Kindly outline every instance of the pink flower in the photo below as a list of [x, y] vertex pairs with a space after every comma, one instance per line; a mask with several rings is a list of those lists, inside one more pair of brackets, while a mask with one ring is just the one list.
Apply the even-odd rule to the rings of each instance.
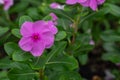
[[53, 21], [56, 26], [57, 24], [58, 17], [53, 13], [50, 13], [51, 18], [52, 16], [52, 21]]
[[13, 4], [13, 0], [0, 0], [0, 4], [3, 4], [4, 6], [4, 10], [7, 11]]
[[92, 40], [90, 40], [89, 44], [91, 45], [95, 45], [95, 42]]
[[58, 19], [58, 18], [54, 13], [50, 13], [51, 18], [52, 16], [53, 21], [59, 20]]
[[96, 9], [97, 11], [97, 6], [102, 4], [106, 1], [104, 0], [66, 0], [66, 3], [69, 4], [73, 4], [80, 3], [82, 6], [86, 7], [90, 7], [91, 9], [95, 11]]
[[70, 4], [70, 5], [78, 3], [78, 0], [66, 0], [66, 4]]
[[54, 2], [50, 4], [50, 8], [55, 9], [64, 9], [64, 5], [61, 5], [55, 2]]
[[31, 22], [27, 21], [23, 23], [21, 27], [20, 32], [22, 36], [21, 40], [19, 41], [19, 45], [22, 50], [32, 52], [30, 53], [34, 56], [41, 56], [45, 49], [48, 48], [49, 48], [53, 45], [54, 41], [54, 37], [57, 32], [57, 29], [52, 21], [47, 21], [39, 20], [41, 21]]
[[79, 2], [82, 6], [89, 7], [93, 10], [96, 11], [97, 10], [97, 6], [104, 3], [106, 1], [104, 0], [86, 0], [82, 1], [84, 0], [79, 0]]

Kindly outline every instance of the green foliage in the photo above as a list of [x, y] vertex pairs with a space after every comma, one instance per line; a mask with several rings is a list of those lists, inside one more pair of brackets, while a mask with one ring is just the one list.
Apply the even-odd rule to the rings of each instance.
[[28, 16], [22, 16], [21, 18], [20, 16], [19, 23], [20, 28], [22, 24], [26, 21], [31, 21], [32, 23], [32, 19]]
[[107, 4], [105, 5], [109, 7], [109, 12], [113, 15], [117, 17], [120, 17], [120, 11], [119, 13], [120, 7], [113, 4], [108, 4], [110, 3]]
[[[97, 70], [96, 67], [102, 68], [101, 71], [105, 72], [106, 69], [110, 69], [109, 66], [104, 70], [102, 65], [96, 66], [96, 64], [99, 64], [99, 60], [105, 62], [107, 61], [113, 63], [116, 67], [116, 64], [120, 63], [120, 5], [120, 1], [118, 0], [106, 0], [104, 4], [99, 5], [98, 10], [93, 12], [90, 8], [86, 7], [81, 7], [83, 6], [79, 4], [73, 5], [68, 5], [64, 2], [67, 0], [14, 0], [14, 5], [7, 11], [3, 11], [3, 5], [0, 5], [0, 80], [84, 80], [79, 71], [82, 67], [87, 65], [91, 70], [94, 70], [93, 67]], [[32, 56], [30, 52], [28, 51], [23, 51], [19, 46], [19, 41], [22, 37], [21, 33], [20, 32], [21, 25], [26, 21], [34, 22], [38, 20], [46, 20], [44, 21], [52, 20], [52, 17], [49, 15], [51, 12], [56, 14], [57, 18], [59, 19], [53, 22], [56, 22], [55, 26], [57, 27], [58, 31], [54, 39], [54, 43], [52, 47], [48, 49], [45, 49], [41, 56], [37, 57]], [[51, 10], [50, 5], [52, 2], [56, 2], [60, 4], [60, 5], [64, 5], [64, 9], [52, 9]], [[116, 76], [116, 80], [120, 80], [119, 76], [120, 72], [118, 69], [114, 68], [110, 71]], [[91, 73], [86, 76], [93, 74], [87, 69], [85, 68], [86, 72], [84, 73]], [[91, 44], [90, 41], [92, 41], [96, 44]], [[96, 63], [95, 65], [92, 63]], [[104, 64], [107, 65], [109, 64]]]
[[54, 40], [58, 41], [63, 40], [66, 36], [66, 32], [65, 31], [61, 31], [57, 33], [59, 34], [56, 35], [56, 39]]
[[73, 71], [65, 71], [67, 72], [63, 71], [65, 72], [58, 72], [57, 74], [55, 73], [52, 74], [54, 75], [50, 75], [50, 79], [48, 80], [54, 80], [52, 79], [57, 80], [82, 80], [81, 76], [77, 73]]
[[5, 44], [4, 47], [5, 50], [8, 55], [11, 56], [15, 51], [20, 50], [20, 49], [16, 43], [13, 42], [9, 42]]
[[16, 63], [17, 66], [19, 66], [19, 68], [15, 68], [11, 69], [8, 73], [8, 76], [10, 80], [19, 80], [23, 79], [26, 80], [30, 80], [35, 79], [33, 78], [39, 74], [37, 73], [32, 70], [31, 69], [28, 65], [21, 63]]
[[12, 32], [11, 33], [18, 38], [22, 38], [21, 37], [19, 29], [12, 29]]

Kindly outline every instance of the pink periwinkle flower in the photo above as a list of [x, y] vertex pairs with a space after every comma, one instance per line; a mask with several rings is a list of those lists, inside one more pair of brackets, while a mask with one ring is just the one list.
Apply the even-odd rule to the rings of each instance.
[[55, 9], [64, 9], [64, 5], [60, 5], [59, 3], [54, 2], [50, 4], [50, 8]]
[[106, 1], [104, 0], [67, 0], [66, 3], [68, 4], [72, 4], [70, 5], [74, 4], [79, 3], [83, 6], [85, 7], [89, 7], [93, 10], [96, 11], [97, 10], [97, 6], [102, 4]]
[[57, 18], [56, 14], [52, 13], [50, 13], [51, 18], [52, 16], [52, 21], [53, 21], [56, 26], [57, 24], [58, 16]]
[[54, 43], [54, 37], [57, 32], [57, 29], [53, 22], [54, 21], [47, 21], [39, 20], [41, 21], [31, 22], [27, 21], [23, 23], [21, 27], [20, 32], [22, 36], [21, 40], [19, 41], [19, 45], [22, 50], [31, 52], [32, 55], [36, 57], [39, 56], [41, 56], [45, 49], [50, 48]]
[[50, 17], [51, 16], [53, 21], [54, 21], [58, 20], [58, 18], [54, 13], [50, 13]]
[[95, 45], [95, 42], [91, 39], [89, 43], [91, 45]]
[[4, 10], [7, 11], [13, 4], [13, 0], [0, 0], [0, 4], [3, 4], [4, 6]]
[[78, 3], [78, 0], [66, 0], [66, 4], [68, 4], [72, 5]]

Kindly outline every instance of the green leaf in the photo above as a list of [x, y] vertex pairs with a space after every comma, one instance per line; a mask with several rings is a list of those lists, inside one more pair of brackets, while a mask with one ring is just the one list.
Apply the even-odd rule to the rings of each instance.
[[18, 50], [21, 50], [16, 43], [12, 42], [7, 42], [9, 43], [5, 43], [4, 46], [5, 52], [10, 56], [12, 56], [13, 53]]
[[12, 29], [12, 34], [18, 38], [21, 38], [20, 31], [19, 29]]
[[41, 16], [40, 15], [37, 8], [35, 7], [30, 7], [32, 8], [28, 8], [27, 13], [31, 18], [37, 20], [35, 19], [40, 19]]
[[22, 16], [21, 18], [20, 16], [19, 23], [19, 27], [21, 27], [21, 26], [25, 21], [29, 21], [32, 22], [32, 19], [28, 16]]
[[15, 61], [25, 61], [31, 58], [33, 56], [31, 54], [20, 50], [18, 50], [14, 52], [12, 56], [12, 59]]
[[55, 40], [58, 41], [63, 40], [66, 36], [66, 32], [65, 31], [61, 31], [57, 33]]
[[[60, 26], [60, 29], [62, 29], [70, 31], [71, 27], [70, 28], [71, 21], [67, 19], [61, 18], [57, 20], [58, 24], [56, 25]], [[58, 26], [58, 28], [59, 28], [59, 27]]]
[[111, 30], [107, 30], [109, 31], [106, 31], [101, 34], [101, 38], [105, 41], [111, 42], [116, 41], [120, 41], [120, 38], [119, 33], [118, 35], [115, 31]]
[[0, 59], [0, 69], [6, 69], [11, 68], [10, 64], [13, 62], [8, 58], [10, 57], [6, 57], [2, 59]]
[[6, 41], [10, 35], [12, 33], [8, 32], [9, 30], [9, 28], [7, 27], [0, 27], [0, 45], [3, 45]]
[[105, 51], [110, 52], [115, 52], [119, 53], [120, 51], [119, 47], [113, 42], [105, 42], [103, 45], [103, 49], [104, 47]]
[[120, 54], [118, 53], [105, 53], [102, 57], [103, 60], [113, 61], [111, 62], [115, 63], [120, 63]]
[[0, 80], [9, 80], [7, 76], [7, 71], [1, 71], [0, 74]]
[[120, 76], [118, 75], [120, 75], [120, 71], [116, 69], [113, 69], [112, 72], [113, 75], [116, 76], [116, 80], [120, 80]]
[[46, 16], [42, 19], [47, 21], [49, 20], [52, 20], [52, 17], [49, 15]]
[[8, 27], [0, 27], [0, 37], [6, 33], [9, 29]]
[[24, 1], [27, 1], [25, 0], [23, 1], [25, 2], [21, 2], [21, 1], [17, 3], [16, 2], [16, 6], [15, 4], [14, 6], [11, 10], [10, 12], [15, 13], [22, 13], [27, 10], [25, 9], [28, 9], [29, 3]]
[[67, 71], [57, 72], [53, 71], [55, 72], [50, 73], [49, 78], [49, 80], [83, 80], [79, 73], [72, 71]]
[[58, 80], [83, 80], [80, 75], [79, 73], [71, 71], [67, 71], [69, 72], [62, 72], [60, 76], [60, 79]]
[[49, 10], [57, 15], [58, 15], [62, 18], [63, 17], [72, 21], [73, 23], [73, 19], [70, 17], [70, 13], [68, 12], [63, 11], [65, 10], [55, 9], [57, 10], [51, 9], [49, 9]]
[[9, 42], [5, 44], [4, 47], [4, 48], [6, 52], [9, 56], [12, 56], [12, 59], [15, 61], [25, 61], [32, 57], [30, 53], [25, 52], [21, 50], [17, 44], [12, 42]]
[[90, 51], [95, 47], [92, 45], [83, 45], [79, 47], [80, 48], [76, 50], [75, 53], [79, 53], [78, 54], [82, 51]]
[[30, 64], [32, 68], [33, 69], [37, 70], [42, 69], [45, 65], [46, 64], [53, 58], [56, 57], [54, 56], [62, 52], [65, 48], [67, 43], [65, 42], [61, 42], [57, 44], [53, 47], [52, 51], [47, 55], [48, 56], [43, 55], [37, 58], [33, 58], [33, 59]]
[[60, 69], [60, 71], [63, 70], [67, 70], [65, 71], [77, 69], [78, 67], [78, 63], [76, 59], [72, 56], [66, 55], [61, 55], [63, 56], [58, 56], [51, 60], [47, 63], [45, 64], [48, 64], [49, 67], [59, 71]]
[[19, 63], [19, 65], [17, 65], [21, 68], [15, 68], [11, 69], [8, 73], [8, 76], [10, 80], [33, 80], [36, 75], [38, 75], [38, 73], [34, 72], [27, 64]]
[[63, 52], [67, 44], [66, 42], [59, 42], [59, 43], [55, 45], [51, 52], [48, 54], [47, 58], [46, 63], [50, 61], [53, 57], [56, 57], [54, 56], [62, 52]]
[[88, 59], [88, 55], [84, 53], [84, 54], [79, 55], [79, 62], [83, 65], [85, 65], [86, 64]]
[[116, 5], [107, 3], [106, 6], [110, 7], [108, 8], [110, 13], [115, 16], [120, 17], [120, 7]]
[[33, 68], [31, 69], [38, 70], [42, 69], [45, 65], [46, 60], [46, 56], [43, 55], [37, 58], [36, 57], [34, 58], [33, 59], [30, 63], [30, 66]]

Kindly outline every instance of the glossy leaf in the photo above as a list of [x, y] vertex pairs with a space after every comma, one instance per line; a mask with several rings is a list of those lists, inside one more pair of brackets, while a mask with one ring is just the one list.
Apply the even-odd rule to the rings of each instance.
[[19, 63], [20, 70], [19, 68], [15, 68], [11, 69], [8, 73], [8, 76], [10, 80], [30, 80], [34, 79], [35, 76], [39, 74], [37, 73], [32, 70], [31, 69], [27, 64], [23, 64]]
[[17, 29], [12, 29], [12, 34], [18, 38], [21, 38], [20, 32], [19, 31], [21, 30]]
[[13, 42], [9, 42], [5, 44], [4, 47], [5, 50], [8, 55], [11, 56], [15, 51], [20, 50], [20, 49], [16, 43]]
[[19, 26], [20, 28], [22, 24], [26, 21], [31, 21], [32, 23], [32, 19], [28, 16], [21, 16], [19, 20]]
[[63, 40], [67, 35], [65, 31], [61, 31], [57, 33], [55, 40], [58, 41]]

